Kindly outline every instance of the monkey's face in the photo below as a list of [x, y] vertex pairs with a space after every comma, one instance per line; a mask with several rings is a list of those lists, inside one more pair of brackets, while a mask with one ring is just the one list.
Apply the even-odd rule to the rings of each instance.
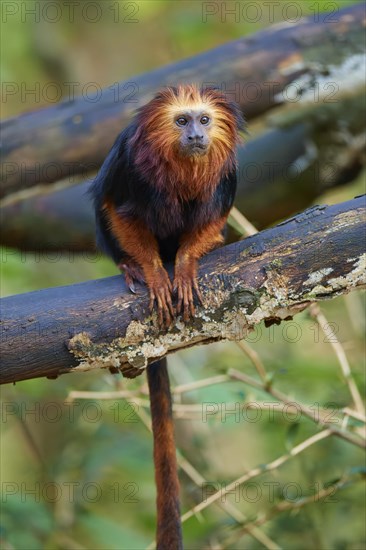
[[[176, 88], [172, 87], [163, 88], [151, 101], [141, 108], [137, 122], [137, 129], [134, 137], [131, 142], [133, 148], [137, 150], [137, 162], [144, 164], [148, 175], [150, 162], [158, 163], [158, 159], [162, 157], [178, 171], [182, 159], [187, 159], [191, 163], [199, 165], [207, 159], [212, 165], [223, 166], [226, 161], [232, 154], [239, 140], [238, 131], [241, 127], [242, 117], [238, 106], [227, 99], [225, 95], [217, 90], [209, 88], [200, 90], [194, 85], [180, 85]], [[141, 144], [137, 145], [141, 139]], [[184, 162], [182, 166], [188, 164]]]
[[212, 120], [208, 112], [204, 110], [199, 110], [189, 109], [175, 116], [174, 124], [178, 130], [177, 140], [179, 153], [186, 157], [195, 156], [202, 156], [206, 154], [210, 145], [210, 138], [209, 133], [212, 122]]

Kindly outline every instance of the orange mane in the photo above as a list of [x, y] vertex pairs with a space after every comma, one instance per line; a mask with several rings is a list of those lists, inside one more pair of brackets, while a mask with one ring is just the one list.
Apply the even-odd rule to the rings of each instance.
[[[193, 85], [181, 85], [176, 88], [168, 87], [163, 89], [147, 104], [140, 109], [137, 118], [137, 128], [130, 142], [135, 165], [140, 173], [160, 189], [164, 189], [174, 200], [204, 199], [211, 195], [223, 176], [231, 171], [235, 166], [235, 148], [239, 140], [238, 130], [243, 126], [243, 120], [237, 105], [230, 102], [221, 91], [212, 88], [200, 89]], [[183, 113], [188, 109], [200, 109], [210, 117], [212, 123], [207, 131], [210, 138], [210, 146], [207, 154], [202, 156], [184, 157], [179, 154], [178, 145], [180, 131], [174, 122], [178, 115]]]

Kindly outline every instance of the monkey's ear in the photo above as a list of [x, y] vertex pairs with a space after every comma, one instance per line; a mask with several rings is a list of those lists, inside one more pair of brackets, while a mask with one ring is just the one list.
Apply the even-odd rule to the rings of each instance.
[[235, 100], [229, 99], [229, 97], [223, 92], [221, 92], [227, 107], [233, 115], [236, 123], [237, 129], [239, 131], [241, 131], [247, 133], [247, 126], [246, 121], [243, 114], [240, 106]]
[[239, 104], [234, 101], [226, 99], [228, 107], [233, 114], [235, 119], [238, 131], [242, 131], [246, 133], [247, 133], [247, 124], [240, 107]]
[[241, 109], [239, 105], [236, 101], [229, 99], [227, 95], [217, 86], [207, 86], [201, 88], [202, 97], [206, 96], [214, 98], [217, 102], [217, 104], [230, 111], [234, 117], [238, 131], [246, 132], [246, 122], [242, 113]]

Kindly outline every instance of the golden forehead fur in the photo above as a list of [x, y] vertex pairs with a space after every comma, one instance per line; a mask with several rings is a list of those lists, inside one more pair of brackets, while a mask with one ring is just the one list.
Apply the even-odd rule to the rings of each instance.
[[161, 96], [163, 100], [162, 107], [164, 114], [169, 115], [173, 118], [188, 111], [203, 112], [213, 117], [217, 114], [217, 97], [209, 94], [208, 92], [202, 91], [194, 85], [179, 85], [176, 89], [168, 88], [162, 92]]

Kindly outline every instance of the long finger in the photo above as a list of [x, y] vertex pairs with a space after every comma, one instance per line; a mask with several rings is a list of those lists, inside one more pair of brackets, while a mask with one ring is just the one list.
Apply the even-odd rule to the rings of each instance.
[[177, 289], [178, 293], [177, 300], [177, 313], [180, 314], [182, 309], [182, 302], [183, 298], [182, 287], [180, 283], [178, 283]]
[[171, 294], [170, 290], [166, 290], [165, 295], [166, 293], [166, 300], [167, 306], [169, 310], [171, 316], [174, 317], [175, 314], [174, 309], [171, 298]]
[[201, 304], [203, 304], [203, 300], [201, 292], [199, 288], [198, 283], [196, 278], [194, 278], [193, 281], [193, 286], [196, 293], [198, 299]]
[[192, 286], [189, 286], [188, 293], [189, 304], [190, 310], [190, 314], [192, 318], [194, 317], [195, 313], [195, 309], [193, 299], [193, 293]]
[[164, 325], [164, 309], [163, 305], [162, 300], [159, 294], [157, 294], [156, 297], [158, 313], [158, 323], [160, 327], [163, 327]]
[[186, 285], [185, 285], [183, 290], [184, 300], [184, 313], [183, 317], [184, 321], [188, 321], [189, 319], [189, 308], [188, 289]]

